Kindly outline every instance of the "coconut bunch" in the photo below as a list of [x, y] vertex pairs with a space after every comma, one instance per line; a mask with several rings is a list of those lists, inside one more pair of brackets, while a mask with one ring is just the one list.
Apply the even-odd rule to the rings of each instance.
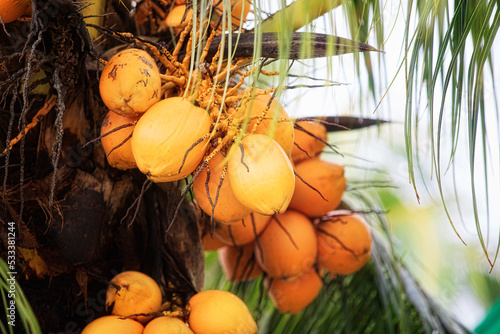
[[[110, 166], [123, 170], [137, 168], [153, 182], [173, 182], [190, 176], [194, 194], [201, 209], [217, 221], [231, 223], [241, 220], [253, 212], [266, 215], [283, 213], [291, 200], [295, 185], [295, 178], [291, 160], [294, 138], [293, 124], [282, 106], [273, 96], [274, 88], [268, 90], [242, 89], [245, 74], [238, 84], [226, 91], [224, 87], [213, 83], [214, 77], [195, 71], [188, 86], [188, 77], [182, 76], [183, 64], [165, 59], [165, 64], [179, 67], [172, 72], [167, 68], [165, 74], [161, 74], [156, 62], [146, 51], [139, 49], [127, 49], [116, 54], [108, 61], [101, 75], [100, 86], [101, 97], [109, 110], [102, 124], [100, 138]], [[238, 60], [234, 66], [238, 67], [243, 60]], [[226, 75], [221, 72], [219, 81]]]
[[216, 223], [213, 237], [206, 231], [203, 237], [205, 250], [218, 250], [219, 261], [227, 279], [232, 282], [248, 280], [264, 275], [268, 294], [280, 312], [295, 314], [311, 303], [319, 294], [323, 285], [323, 270], [333, 277], [340, 275], [351, 275], [363, 267], [371, 256], [371, 236], [369, 226], [361, 216], [345, 210], [338, 210], [346, 185], [343, 167], [320, 159], [320, 155], [327, 144], [326, 128], [320, 122], [302, 121], [295, 125], [295, 142], [291, 156], [294, 162], [296, 175], [295, 189], [289, 207], [284, 213], [271, 216], [266, 216], [253, 213], [238, 222], [232, 224]]
[[[230, 223], [241, 220], [253, 212], [266, 215], [284, 213], [292, 197], [295, 180], [292, 163], [290, 159], [293, 146], [293, 124], [282, 106], [274, 97], [275, 88], [259, 90], [252, 87], [244, 88], [245, 78], [258, 69], [254, 66], [243, 72], [242, 68], [248, 67], [247, 58], [238, 59], [231, 63], [227, 63], [221, 72], [219, 68], [220, 49], [212, 58], [210, 63], [204, 61], [212, 39], [223, 34], [219, 28], [213, 27], [199, 62], [206, 65], [202, 69], [189, 71], [193, 18], [184, 14], [183, 19], [189, 23], [183, 28], [175, 51], [160, 50], [148, 43], [142, 43], [156, 59], [143, 49], [127, 49], [116, 54], [107, 61], [100, 78], [100, 95], [109, 112], [104, 119], [100, 138], [110, 166], [123, 170], [137, 168], [153, 182], [172, 182], [192, 176], [191, 183], [195, 197], [202, 210], [215, 220]], [[231, 15], [243, 19], [249, 11], [249, 1], [237, 1], [233, 4]], [[181, 62], [180, 49], [184, 41], [189, 37], [187, 48]], [[237, 75], [240, 79], [229, 87], [224, 82]], [[199, 22], [200, 27], [212, 25], [212, 21]], [[170, 13], [174, 16], [174, 11], [184, 4], [178, 4]], [[214, 6], [214, 12], [222, 11], [222, 7]]]
[[106, 334], [110, 333], [143, 334], [177, 333], [181, 334], [198, 333], [230, 333], [253, 334], [257, 333], [257, 326], [244, 302], [235, 295], [229, 292], [214, 290], [200, 292], [191, 297], [187, 305], [182, 309], [171, 299], [162, 304], [162, 292], [157, 282], [147, 275], [137, 271], [126, 271], [117, 275], [111, 280], [106, 293], [106, 309], [108, 314], [92, 321], [83, 329], [82, 334]]
[[[369, 259], [369, 241], [367, 259], [354, 251], [347, 241], [343, 241], [323, 223], [319, 226], [312, 223], [312, 219], [323, 217], [337, 208], [341, 202], [346, 183], [342, 166], [320, 159], [320, 154], [327, 143], [326, 128], [318, 122], [293, 122], [274, 95], [275, 89], [261, 90], [252, 87], [244, 89], [245, 78], [257, 69], [253, 68], [243, 72], [247, 59], [238, 59], [231, 63], [221, 72], [217, 72], [219, 52], [205, 66], [192, 72], [188, 71], [189, 49], [180, 63], [179, 50], [160, 52], [155, 46], [143, 43], [148, 52], [142, 49], [128, 49], [115, 54], [104, 66], [99, 86], [102, 99], [110, 111], [104, 120], [101, 133], [101, 139], [109, 164], [120, 169], [137, 168], [153, 182], [161, 183], [189, 179], [186, 189], [191, 189], [198, 207], [209, 217], [204, 240], [213, 249], [218, 247], [216, 240], [225, 246], [219, 252], [226, 275], [230, 281], [249, 280], [265, 274], [270, 295], [282, 312], [296, 313], [316, 297], [322, 285], [320, 268], [324, 268], [332, 275], [352, 273], [335, 269], [323, 260], [338, 246], [349, 253], [361, 266]], [[299, 307], [291, 308], [279, 301], [278, 295], [291, 284], [289, 289], [296, 289], [302, 280], [313, 286], [307, 303], [301, 302]], [[194, 19], [184, 13], [183, 20], [188, 19], [187, 25], [178, 26], [181, 38], [187, 37]], [[230, 87], [220, 84], [238, 72], [239, 78]], [[213, 30], [211, 37], [221, 34], [221, 30]], [[199, 63], [205, 61], [203, 53]], [[354, 220], [363, 220], [355, 215]]]

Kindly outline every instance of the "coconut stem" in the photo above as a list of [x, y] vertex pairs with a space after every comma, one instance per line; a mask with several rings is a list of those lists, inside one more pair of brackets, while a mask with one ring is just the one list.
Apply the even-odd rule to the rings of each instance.
[[8, 143], [8, 147], [0, 155], [0, 157], [4, 156], [8, 151], [12, 150], [13, 146], [19, 142], [22, 138], [24, 133], [24, 136], [33, 128], [37, 126], [42, 119], [46, 116], [55, 105], [57, 100], [57, 95], [52, 95], [44, 105], [37, 113], [33, 118], [31, 123], [25, 126], [25, 131], [20, 133]]

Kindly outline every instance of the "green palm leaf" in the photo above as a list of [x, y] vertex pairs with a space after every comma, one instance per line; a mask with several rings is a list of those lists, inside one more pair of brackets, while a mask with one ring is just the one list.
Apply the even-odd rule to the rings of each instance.
[[[432, 157], [432, 165], [443, 205], [450, 222], [457, 233], [445, 194], [442, 177], [455, 161], [455, 155], [461, 144], [460, 138], [466, 134], [468, 143], [470, 178], [469, 184], [472, 197], [472, 205], [477, 234], [484, 253], [492, 267], [498, 255], [498, 244], [493, 259], [488, 252], [485, 234], [480, 225], [480, 210], [484, 209], [489, 223], [489, 184], [488, 175], [500, 166], [498, 162], [488, 158], [487, 146], [498, 148], [498, 143], [492, 142], [488, 137], [486, 129], [488, 120], [498, 120], [498, 107], [493, 110], [485, 110], [485, 72], [488, 65], [491, 71], [493, 67], [491, 48], [500, 24], [500, 10], [496, 1], [457, 1], [454, 5], [448, 2], [414, 1], [409, 0], [406, 33], [406, 51], [408, 58], [406, 69], [407, 92], [405, 126], [407, 155], [410, 179], [414, 186], [418, 197], [415, 181], [415, 167], [419, 164], [413, 160], [418, 157], [416, 146], [419, 140], [425, 140], [418, 137], [417, 130], [419, 126], [419, 104], [426, 109]], [[447, 129], [450, 135], [451, 148], [447, 154], [443, 152], [445, 148], [443, 136]], [[476, 193], [479, 175], [483, 175], [484, 192], [480, 194]], [[468, 133], [460, 132], [461, 122], [466, 111]], [[413, 15], [419, 20], [415, 31], [411, 30], [410, 23]], [[419, 99], [419, 90], [425, 89], [426, 102]], [[486, 201], [481, 209], [478, 201], [479, 194]], [[445, 125], [446, 120], [451, 120], [448, 130]], [[447, 97], [451, 92], [451, 102]], [[479, 163], [478, 159], [482, 159], [482, 167]]]
[[[26, 333], [32, 334], [37, 334], [41, 333], [41, 329], [30, 305], [21, 288], [16, 281], [15, 286], [15, 290], [12, 290], [10, 280], [12, 277], [9, 268], [4, 260], [0, 257], [0, 294], [2, 298], [2, 303], [5, 307], [4, 314], [0, 323], [0, 331], [3, 333], [18, 333], [21, 329]], [[14, 326], [8, 324], [7, 316], [9, 315], [9, 311], [7, 308], [12, 300], [15, 302], [15, 311]], [[15, 296], [13, 300], [10, 295], [13, 291]]]

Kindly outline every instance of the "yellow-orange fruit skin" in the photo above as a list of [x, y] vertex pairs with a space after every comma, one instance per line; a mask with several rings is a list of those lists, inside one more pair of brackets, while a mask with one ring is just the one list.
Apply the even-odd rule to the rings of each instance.
[[[334, 163], [315, 158], [306, 160], [295, 166], [296, 177], [295, 190], [292, 198], [289, 207], [303, 213], [309, 217], [317, 217], [322, 216], [337, 208], [341, 202], [347, 183], [344, 173], [344, 167]], [[304, 180], [307, 184], [300, 180], [299, 176]], [[324, 200], [321, 195], [325, 198]]]
[[[258, 134], [262, 134], [271, 135], [270, 131], [274, 127], [272, 138], [280, 145], [288, 156], [291, 156], [292, 150], [294, 146], [294, 128], [293, 124], [281, 103], [274, 99], [273, 99], [267, 112], [257, 127], [255, 133]], [[271, 95], [257, 95], [252, 101], [248, 101], [245, 110], [243, 111], [242, 120], [248, 116], [250, 121], [246, 129], [249, 134], [252, 131], [259, 118], [262, 114], [266, 107], [272, 97]], [[276, 121], [280, 122], [273, 124], [273, 120], [276, 114]], [[247, 111], [250, 107], [250, 112]]]
[[[230, 0], [231, 8], [226, 8], [226, 13], [230, 11], [231, 13], [231, 24], [233, 28], [238, 28], [241, 22], [245, 22], [247, 16], [250, 11], [251, 1], [249, 0]], [[223, 7], [224, 5], [222, 1], [214, 1], [214, 4], [218, 4], [214, 9], [219, 16], [223, 14]], [[243, 21], [240, 21], [242, 17]], [[227, 19], [226, 22], [230, 22]]]
[[120, 319], [120, 316], [110, 315], [107, 316], [99, 317], [88, 324], [83, 330], [80, 334], [108, 334], [112, 333], [129, 334], [139, 334], [143, 333], [144, 329], [143, 325], [136, 321], [131, 319]]
[[160, 100], [161, 88], [161, 80], [158, 68], [153, 58], [145, 51], [138, 49], [126, 49], [116, 54], [108, 61], [101, 74], [99, 86], [101, 98], [108, 108], [123, 116], [133, 117], [138, 116], [143, 113]]
[[262, 270], [256, 262], [254, 255], [254, 242], [240, 247], [228, 246], [220, 248], [218, 252], [219, 262], [227, 279], [232, 282], [237, 282], [255, 279], [263, 274]]
[[[251, 210], [239, 202], [236, 198], [231, 187], [230, 181], [226, 174], [223, 179], [221, 187], [219, 188], [223, 171], [223, 165], [221, 165], [225, 157], [219, 152], [208, 162], [208, 168], [203, 169], [193, 183], [193, 193], [200, 207], [207, 215], [212, 216], [212, 206], [207, 194], [206, 182], [210, 171], [210, 176], [208, 186], [211, 201], [215, 206], [213, 213], [213, 219], [223, 222], [234, 222], [242, 219], [250, 214]], [[215, 201], [217, 196], [217, 203]]]
[[[300, 121], [295, 123], [308, 132], [296, 129], [294, 131], [294, 139], [295, 143], [293, 147], [291, 155], [292, 161], [296, 164], [302, 161], [319, 156], [325, 147], [328, 139], [326, 127], [321, 123], [310, 121]], [[315, 136], [325, 141], [323, 142], [313, 136]], [[309, 133], [315, 135], [311, 136]]]
[[[106, 154], [107, 161], [112, 167], [124, 170], [135, 168], [137, 167], [132, 151], [131, 144], [131, 138], [128, 138], [132, 133], [135, 125], [132, 125], [109, 134], [101, 139], [102, 146]], [[105, 134], [120, 126], [137, 121], [140, 117], [125, 117], [117, 114], [111, 111], [109, 111], [102, 122], [101, 135]], [[122, 144], [127, 138], [129, 140]]]
[[228, 174], [233, 191], [238, 201], [253, 211], [261, 214], [268, 215], [283, 213], [287, 208], [292, 197], [295, 186], [295, 178], [292, 165], [288, 157], [281, 147], [272, 139], [266, 135], [258, 134], [252, 134], [243, 138], [239, 147], [235, 147], [235, 152], [230, 157], [228, 161]]
[[242, 220], [228, 225], [226, 224], [217, 223], [215, 227], [215, 234], [221, 242], [227, 245], [234, 246], [234, 245], [239, 246], [250, 243], [256, 239], [256, 235], [258, 236], [265, 228], [271, 219], [271, 216], [262, 215], [254, 212], [249, 215]]
[[257, 262], [261, 267], [270, 277], [292, 281], [305, 273], [313, 267], [317, 254], [317, 246], [316, 233], [310, 220], [304, 215], [296, 211], [288, 210], [284, 213], [273, 217], [265, 229], [259, 237], [259, 241], [260, 245], [255, 245], [255, 251]]
[[[106, 295], [106, 309], [111, 309], [111, 315], [128, 316], [133, 314], [159, 312], [162, 300], [161, 291], [157, 283], [150, 277], [143, 273], [135, 271], [124, 271], [114, 277], [111, 282], [115, 284], [109, 286]], [[149, 321], [152, 317], [139, 316], [131, 318], [143, 323]], [[119, 292], [114, 285], [121, 286]]]
[[361, 269], [368, 261], [371, 255], [371, 237], [370, 228], [363, 218], [355, 214], [335, 217], [328, 221], [321, 223], [317, 226], [318, 248], [318, 263], [332, 275], [349, 275]]
[[28, 0], [30, 4], [26, 10], [24, 11], [22, 16], [24, 16], [31, 17], [32, 15], [32, 7], [31, 2], [32, 1]]
[[235, 295], [229, 292], [218, 290], [208, 290], [197, 293], [193, 296], [188, 303], [190, 310], [188, 321], [190, 328], [197, 334], [220, 334], [224, 333], [245, 334], [253, 334], [257, 333], [258, 329], [256, 324], [244, 302]]
[[162, 316], [152, 320], [145, 326], [143, 334], [193, 334], [193, 332], [181, 319], [166, 316]]
[[213, 235], [210, 234], [210, 218], [205, 215], [197, 203], [196, 199], [189, 203], [197, 213], [197, 218], [202, 242], [203, 250], [208, 252], [211, 251], [215, 251], [226, 245], [213, 233]]
[[315, 269], [312, 268], [293, 282], [289, 282], [279, 279], [267, 279], [266, 281], [268, 288], [268, 294], [278, 310], [283, 313], [297, 314], [297, 313], [309, 305], [320, 293], [322, 286], [322, 281]]
[[[148, 176], [153, 182], [168, 182], [178, 180], [186, 177], [198, 166], [205, 153], [207, 139], [197, 142], [210, 131], [211, 119], [204, 109], [197, 107], [180, 97], [172, 97], [158, 102], [142, 115], [135, 127], [131, 141], [133, 154], [139, 170]], [[186, 161], [184, 158], [187, 152]]]
[[206, 251], [215, 251], [225, 246], [225, 242], [224, 244], [214, 233], [213, 237], [211, 236], [209, 232], [208, 232], [202, 236], [202, 242], [203, 250]]
[[0, 16], [3, 23], [6, 24], [12, 22], [16, 20], [24, 14], [31, 6], [31, 0], [2, 0], [0, 3]]
[[190, 19], [192, 15], [192, 9], [189, 9], [184, 18], [184, 16], [186, 9], [186, 4], [181, 4], [173, 7], [167, 16], [165, 20], [166, 26], [173, 29], [175, 34], [179, 33], [183, 26], [187, 24]]

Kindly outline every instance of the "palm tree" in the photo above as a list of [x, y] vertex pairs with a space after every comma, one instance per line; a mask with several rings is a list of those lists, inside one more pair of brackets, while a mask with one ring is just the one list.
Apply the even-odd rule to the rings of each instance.
[[[165, 301], [179, 295], [181, 308], [193, 294], [202, 289], [205, 275], [205, 260], [200, 239], [199, 217], [190, 202], [189, 179], [161, 185], [153, 184], [138, 170], [122, 171], [111, 168], [98, 141], [100, 125], [107, 110], [99, 97], [98, 86], [101, 59], [107, 59], [123, 47], [133, 45], [172, 52], [179, 45], [179, 57], [192, 60], [185, 63], [191, 74], [198, 67], [202, 49], [189, 46], [163, 25], [173, 1], [101, 1], [92, 8], [66, 0], [33, 1], [32, 21], [6, 23], [0, 42], [2, 100], [0, 119], [3, 183], [0, 216], [6, 235], [10, 226], [16, 233], [18, 290], [27, 295], [16, 299], [22, 309], [18, 317], [34, 327], [25, 326], [27, 332], [49, 332], [78, 331], [90, 320], [106, 313], [102, 296], [111, 277], [124, 269], [141, 270], [163, 284]], [[487, 259], [493, 267], [498, 251], [491, 257], [481, 227], [481, 210], [491, 204], [478, 205], [477, 178], [484, 172], [484, 182], [488, 185], [490, 170], [498, 167], [498, 161], [489, 157], [488, 148], [498, 148], [489, 126], [492, 115], [486, 96], [488, 84], [484, 77], [494, 66], [492, 47], [500, 23], [498, 2], [477, 0], [450, 2], [408, 1], [405, 16], [404, 60], [397, 66], [406, 73], [406, 99], [405, 136], [410, 179], [415, 186], [415, 169], [418, 165], [419, 124], [422, 112], [427, 114], [435, 178], [441, 190], [444, 210], [449, 208], [442, 186], [446, 168], [454, 169], [454, 158], [465, 132], [460, 131], [461, 111], [466, 112], [472, 197], [477, 233]], [[387, 224], [375, 198], [361, 191], [356, 194], [363, 206], [354, 208], [348, 201], [343, 204], [348, 209], [373, 212], [368, 215], [374, 227], [373, 259], [363, 270], [349, 277], [325, 280], [325, 293], [300, 315], [280, 315], [262, 295], [262, 281], [231, 286], [223, 282], [212, 253], [206, 259], [211, 274], [209, 286], [230, 288], [241, 296], [251, 308], [263, 332], [301, 333], [362, 332], [468, 332], [423, 291], [396, 255]], [[359, 77], [367, 75], [369, 93], [376, 100], [381, 98], [380, 82], [373, 70], [388, 33], [384, 28], [385, 4], [375, 1], [297, 0], [290, 6], [271, 9], [258, 2], [254, 3], [254, 22], [244, 25], [244, 32], [215, 37], [207, 51], [207, 62], [216, 56], [220, 43], [227, 58], [246, 57], [244, 65], [277, 71], [276, 95], [293, 88], [289, 69], [293, 61], [351, 53], [356, 61]], [[315, 32], [315, 18], [329, 16], [336, 7], [341, 7], [349, 25], [350, 39]], [[449, 131], [453, 145], [447, 156], [443, 151], [443, 136], [446, 118], [451, 118]], [[270, 84], [263, 77], [253, 73], [244, 84], [258, 86]], [[8, 267], [2, 265], [2, 291], [5, 302], [8, 292]], [[209, 32], [195, 23], [190, 30], [204, 43]], [[188, 1], [188, 7], [203, 9], [210, 5], [207, 1]], [[84, 24], [82, 12], [97, 8], [99, 17], [90, 17]], [[211, 11], [195, 10], [195, 17], [203, 21]], [[227, 15], [230, 1], [224, 1], [221, 16]], [[375, 34], [376, 49], [365, 43]], [[3, 240], [2, 257], [8, 254], [8, 242]], [[340, 126], [351, 127], [350, 119], [342, 119]], [[478, 155], [482, 158], [484, 170], [478, 171]], [[221, 73], [226, 65], [220, 56], [218, 65]], [[222, 19], [218, 23], [226, 30], [228, 20]], [[230, 88], [231, 80], [224, 80], [224, 89]], [[330, 81], [323, 81], [322, 86], [335, 85]], [[294, 33], [304, 26], [307, 33]], [[362, 125], [374, 124], [365, 118]], [[425, 99], [419, 95], [425, 86]], [[456, 218], [450, 213], [452, 225]]]

